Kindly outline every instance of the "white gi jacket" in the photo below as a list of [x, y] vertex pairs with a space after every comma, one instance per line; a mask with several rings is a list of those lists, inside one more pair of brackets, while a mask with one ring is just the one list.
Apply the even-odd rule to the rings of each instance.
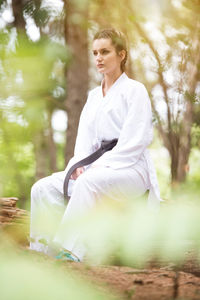
[[88, 98], [81, 114], [76, 142], [75, 147], [74, 156], [69, 162], [65, 170], [66, 171], [76, 162], [97, 150], [100, 146], [102, 140], [111, 140], [118, 137], [118, 143], [112, 150], [103, 154], [94, 164], [107, 167], [114, 169], [127, 168], [135, 168], [142, 176], [144, 171], [148, 173], [150, 183], [149, 187], [148, 206], [151, 208], [158, 208], [161, 200], [155, 169], [147, 148], [151, 142], [153, 137], [151, 103], [146, 89], [142, 83], [131, 79], [123, 72], [107, 92], [106, 97], [103, 96], [102, 85], [95, 88], [89, 92]]

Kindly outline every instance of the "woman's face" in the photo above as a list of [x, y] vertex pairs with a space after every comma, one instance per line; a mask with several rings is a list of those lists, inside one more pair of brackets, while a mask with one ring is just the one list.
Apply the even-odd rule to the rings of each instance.
[[120, 70], [121, 61], [124, 59], [125, 55], [125, 50], [120, 51], [118, 55], [115, 48], [116, 47], [114, 47], [110, 38], [100, 38], [102, 39], [97, 39], [93, 41], [93, 52], [97, 69], [100, 73], [106, 74], [115, 72]]

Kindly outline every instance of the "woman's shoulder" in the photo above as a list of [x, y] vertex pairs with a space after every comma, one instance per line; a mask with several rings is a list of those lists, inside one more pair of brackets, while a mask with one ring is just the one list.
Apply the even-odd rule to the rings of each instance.
[[100, 91], [100, 87], [95, 87], [95, 88], [88, 90], [88, 94], [86, 104], [88, 105], [94, 102], [93, 100], [99, 96], [101, 89]]
[[125, 78], [125, 80], [123, 82], [124, 85], [127, 89], [132, 91], [133, 90], [146, 90], [145, 85], [141, 82], [131, 78], [126, 75]]
[[136, 99], [138, 99], [139, 102], [149, 102], [149, 95], [147, 90], [145, 86], [142, 82], [132, 79], [127, 76], [125, 81], [124, 82], [123, 91], [122, 93], [129, 103], [136, 103]]
[[89, 90], [88, 92], [88, 96], [91, 97], [98, 95], [101, 91], [101, 86], [98, 86], [94, 88]]

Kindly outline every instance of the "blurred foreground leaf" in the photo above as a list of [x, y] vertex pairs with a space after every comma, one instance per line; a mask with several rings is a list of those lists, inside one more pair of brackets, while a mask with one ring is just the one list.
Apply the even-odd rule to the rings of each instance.
[[113, 260], [123, 265], [136, 266], [143, 266], [153, 259], [160, 261], [168, 261], [177, 264], [183, 263], [187, 258], [188, 252], [192, 251], [199, 260], [200, 248], [200, 226], [199, 222], [200, 206], [199, 202], [188, 203], [180, 202], [168, 204], [163, 204], [159, 213], [153, 213], [149, 211], [144, 203], [130, 199], [129, 203], [124, 202], [118, 204], [118, 207], [111, 202], [109, 206], [109, 199], [105, 199], [105, 205], [101, 205], [90, 213], [84, 217], [72, 220], [71, 223], [67, 222], [61, 228], [59, 234], [62, 239], [71, 238], [75, 235], [79, 235], [79, 241], [85, 245], [87, 249], [86, 253], [88, 260], [97, 263], [112, 263]]
[[[61, 266], [54, 263], [49, 259], [43, 261], [39, 260], [37, 262], [37, 257], [33, 255], [24, 255], [15, 248], [9, 245], [5, 246], [6, 241], [0, 236], [1, 243], [0, 252], [0, 296], [2, 300], [20, 300], [24, 299], [35, 300], [42, 300], [46, 299], [51, 300], [59, 299], [60, 300], [69, 299], [78, 300], [82, 299], [87, 300], [102, 300], [117, 299], [116, 297], [112, 297], [105, 293], [97, 291], [93, 286], [73, 274], [71, 270], [69, 275]], [[67, 262], [62, 262], [63, 266]]]

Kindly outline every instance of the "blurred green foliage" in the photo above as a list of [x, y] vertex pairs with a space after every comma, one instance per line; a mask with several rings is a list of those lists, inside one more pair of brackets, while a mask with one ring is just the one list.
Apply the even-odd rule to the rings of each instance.
[[62, 219], [62, 226], [58, 219], [61, 220], [64, 212], [53, 204], [47, 206], [44, 213], [44, 201], [41, 207], [41, 213], [38, 206], [38, 214], [35, 220], [34, 229], [35, 234], [41, 237], [41, 239], [49, 240], [50, 247], [56, 233], [56, 239], [64, 243], [68, 240], [73, 240], [76, 235], [76, 247], [86, 248], [84, 262], [91, 264], [109, 264], [124, 265], [144, 268], [149, 262], [154, 261], [162, 263], [168, 262], [177, 265], [181, 265], [190, 258], [195, 260], [199, 264], [200, 256], [200, 239], [199, 241], [200, 230], [199, 220], [200, 208], [199, 196], [200, 188], [188, 190], [186, 186], [182, 186], [182, 195], [178, 189], [173, 192], [173, 201], [166, 201], [162, 202], [160, 211], [154, 212], [147, 209], [146, 200], [142, 198], [137, 200], [131, 197], [127, 200], [116, 201], [106, 197], [87, 213], [77, 216], [72, 217], [65, 222]]
[[[189, 259], [194, 259], [196, 268], [199, 264], [200, 256], [200, 243], [199, 239], [200, 229], [199, 221], [200, 205], [198, 197], [199, 188], [193, 193], [183, 188], [184, 196], [180, 197], [180, 191], [174, 192], [172, 201], [167, 201], [163, 203], [160, 211], [156, 213], [148, 210], [144, 199], [130, 199], [126, 201], [116, 201], [106, 198], [87, 214], [68, 220], [67, 225], [59, 229], [59, 235], [66, 239], [79, 232], [79, 238], [78, 243], [83, 243], [86, 249], [85, 267], [103, 264], [125, 265], [130, 267], [145, 268], [152, 262], [164, 265], [169, 262], [174, 268], [179, 267]], [[81, 279], [64, 265], [68, 262], [57, 261], [47, 256], [19, 248], [16, 244], [12, 244], [7, 237], [0, 232], [0, 287], [2, 299], [67, 299], [82, 299], [84, 294], [84, 299], [118, 299], [116, 297], [100, 292], [87, 282]], [[54, 207], [51, 214], [46, 214], [45, 218], [38, 219], [38, 225], [41, 234], [49, 233], [57, 220], [55, 220]]]
[[180, 193], [173, 193], [174, 201], [172, 202], [166, 201], [161, 204], [161, 210], [157, 213], [148, 211], [145, 201], [132, 199], [127, 202], [122, 201], [117, 203], [107, 199], [94, 210], [82, 218], [74, 219], [60, 229], [59, 235], [64, 238], [72, 236], [79, 231], [79, 242], [81, 241], [86, 245], [87, 249], [86, 256], [89, 261], [95, 263], [115, 263], [123, 265], [144, 267], [149, 262], [154, 259], [161, 262], [173, 262], [176, 264], [182, 264], [187, 258], [188, 251], [192, 251], [195, 258], [199, 259], [200, 249], [199, 237], [200, 231], [199, 221], [200, 205], [198, 197], [193, 194], [188, 192], [186, 198], [180, 197]]
[[51, 260], [43, 259], [40, 257], [35, 256], [31, 253], [16, 251], [15, 245], [6, 245], [6, 240], [0, 235], [0, 241], [1, 245], [0, 250], [0, 278], [1, 278], [0, 282], [1, 300], [13, 300], [11, 299], [19, 300], [25, 299], [34, 300], [45, 300], [43, 299], [53, 300], [57, 299], [61, 300], [68, 299], [79, 300], [84, 298], [84, 300], [106, 300], [117, 299], [117, 297], [110, 296], [108, 293], [99, 291], [91, 284], [80, 278], [71, 271], [66, 268], [61, 268], [60, 264], [57, 264]]
[[[23, 35], [19, 36], [15, 46], [15, 51], [8, 49], [9, 39], [9, 33], [3, 32], [0, 35], [1, 44], [0, 45], [0, 71], [2, 76], [0, 76], [0, 146], [0, 195], [9, 196], [18, 196], [22, 200], [28, 199], [31, 186], [35, 180], [35, 152], [34, 148], [37, 147], [37, 138], [38, 132], [42, 132], [44, 139], [48, 134], [49, 126], [48, 111], [53, 111], [55, 107], [63, 106], [63, 102], [65, 97], [65, 82], [64, 69], [69, 62], [70, 56], [68, 49], [63, 46], [44, 37], [37, 42], [32, 42]], [[59, 87], [63, 92], [59, 94], [55, 92]]]

